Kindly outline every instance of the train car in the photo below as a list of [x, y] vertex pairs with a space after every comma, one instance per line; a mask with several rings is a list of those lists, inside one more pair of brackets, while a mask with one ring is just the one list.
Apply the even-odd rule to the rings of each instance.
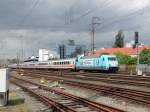
[[37, 63], [38, 62], [25, 62], [21, 64], [19, 64], [20, 69], [21, 68], [25, 68], [29, 69], [32, 68], [30, 69], [34, 68], [35, 68], [35, 67]]
[[53, 63], [50, 61], [44, 61], [42, 62], [37, 62], [35, 66], [36, 69], [47, 69], [51, 67], [49, 66]]
[[118, 63], [117, 59], [115, 55], [111, 55], [103, 54], [105, 55], [101, 55], [97, 57], [77, 57], [76, 62], [76, 70], [88, 70], [103, 71], [111, 71], [116, 72], [118, 69]]
[[15, 69], [17, 68], [17, 64], [12, 64], [7, 66], [10, 68]]
[[64, 59], [52, 60], [40, 62], [25, 62], [22, 64], [20, 64], [20, 67], [23, 68], [28, 68], [43, 69], [58, 69], [56, 70], [63, 69], [70, 69], [74, 70], [75, 68], [75, 58], [72, 58], [68, 59]]
[[51, 62], [52, 64], [50, 66], [51, 69], [70, 69], [74, 70], [75, 68], [75, 60], [77, 59], [73, 58], [69, 58], [71, 59], [66, 59], [52, 60]]

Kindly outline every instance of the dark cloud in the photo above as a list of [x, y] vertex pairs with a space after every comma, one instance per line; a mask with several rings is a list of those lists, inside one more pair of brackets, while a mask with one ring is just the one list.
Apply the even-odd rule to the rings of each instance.
[[56, 49], [59, 43], [65, 40], [70, 39], [74, 39], [78, 43], [85, 43], [89, 49], [90, 45], [90, 33], [89, 28], [90, 30], [91, 17], [96, 16], [100, 18], [100, 23], [102, 24], [96, 26], [96, 35], [95, 37], [96, 47], [111, 47], [113, 41], [116, 34], [119, 29], [123, 29], [126, 37], [126, 41], [133, 40], [134, 31], [140, 31], [141, 41], [147, 44], [150, 42], [148, 38], [150, 34], [148, 30], [149, 28], [150, 20], [149, 22], [150, 16], [150, 4], [149, 0], [141, 0], [143, 1], [135, 0], [101, 0], [44, 0], [0, 0], [0, 37], [1, 41], [0, 45], [1, 49], [1, 52], [6, 54], [6, 57], [10, 57], [15, 56], [20, 49], [21, 45], [21, 38], [23, 41], [23, 45], [26, 52], [26, 57], [36, 52], [39, 48], [43, 48]]

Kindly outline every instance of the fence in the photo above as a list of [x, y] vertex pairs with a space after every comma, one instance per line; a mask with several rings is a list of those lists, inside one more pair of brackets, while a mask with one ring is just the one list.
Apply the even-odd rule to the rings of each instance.
[[[136, 72], [136, 65], [120, 65], [119, 68], [119, 72], [131, 74], [135, 74]], [[143, 73], [150, 74], [150, 65], [144, 64], [140, 64], [139, 66], [138, 64], [138, 69], [140, 69]]]

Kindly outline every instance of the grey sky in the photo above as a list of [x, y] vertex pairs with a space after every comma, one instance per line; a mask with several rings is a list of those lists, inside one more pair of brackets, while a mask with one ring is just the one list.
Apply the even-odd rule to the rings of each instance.
[[123, 29], [124, 31], [126, 41], [133, 40], [134, 35], [134, 31], [140, 31], [140, 40], [148, 45], [150, 42], [149, 36], [150, 34], [149, 30], [150, 28], [150, 0], [0, 0], [0, 39], [1, 39], [0, 43], [1, 57], [15, 57], [21, 46], [21, 37], [22, 39], [25, 52], [26, 56], [31, 56], [34, 52], [36, 55], [39, 48], [48, 48], [54, 51], [58, 45], [63, 41], [69, 39], [74, 39], [78, 43], [83, 43], [89, 46], [90, 44], [90, 34], [89, 30], [92, 16], [96, 16], [100, 18], [101, 24], [96, 27], [96, 40], [95, 38], [96, 47], [111, 47], [113, 41], [116, 34], [119, 29]]

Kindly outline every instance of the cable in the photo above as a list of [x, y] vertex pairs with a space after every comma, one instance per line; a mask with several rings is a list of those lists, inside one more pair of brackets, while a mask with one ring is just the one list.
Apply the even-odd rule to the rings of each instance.
[[137, 13], [140, 13], [142, 11], [144, 15], [143, 9], [144, 9], [148, 8], [146, 9], [150, 10], [150, 7], [149, 6], [145, 6], [147, 7], [142, 8], [131, 13], [127, 15], [122, 17], [119, 19], [113, 21], [107, 24], [106, 24], [102, 27], [99, 29], [105, 28], [109, 26], [122, 21], [126, 19], [131, 16], [137, 15]]
[[[90, 14], [95, 11], [98, 7], [98, 6], [90, 10], [83, 14], [82, 14], [78, 17], [74, 19], [70, 20], [70, 22], [68, 23], [63, 24], [65, 25], [69, 25], [78, 21], [84, 17]], [[100, 7], [103, 7], [107, 4], [110, 2], [107, 2], [111, 0], [106, 0], [102, 3], [104, 4]]]
[[29, 12], [26, 13], [22, 19], [18, 24], [19, 26], [23, 25], [24, 21], [29, 17], [35, 8], [38, 4], [40, 0], [36, 0], [35, 2], [29, 11]]
[[95, 8], [91, 10], [90, 10], [87, 12], [78, 17], [69, 21], [71, 22], [64, 25], [69, 25], [78, 21], [82, 18], [88, 15], [96, 10], [96, 8]]

